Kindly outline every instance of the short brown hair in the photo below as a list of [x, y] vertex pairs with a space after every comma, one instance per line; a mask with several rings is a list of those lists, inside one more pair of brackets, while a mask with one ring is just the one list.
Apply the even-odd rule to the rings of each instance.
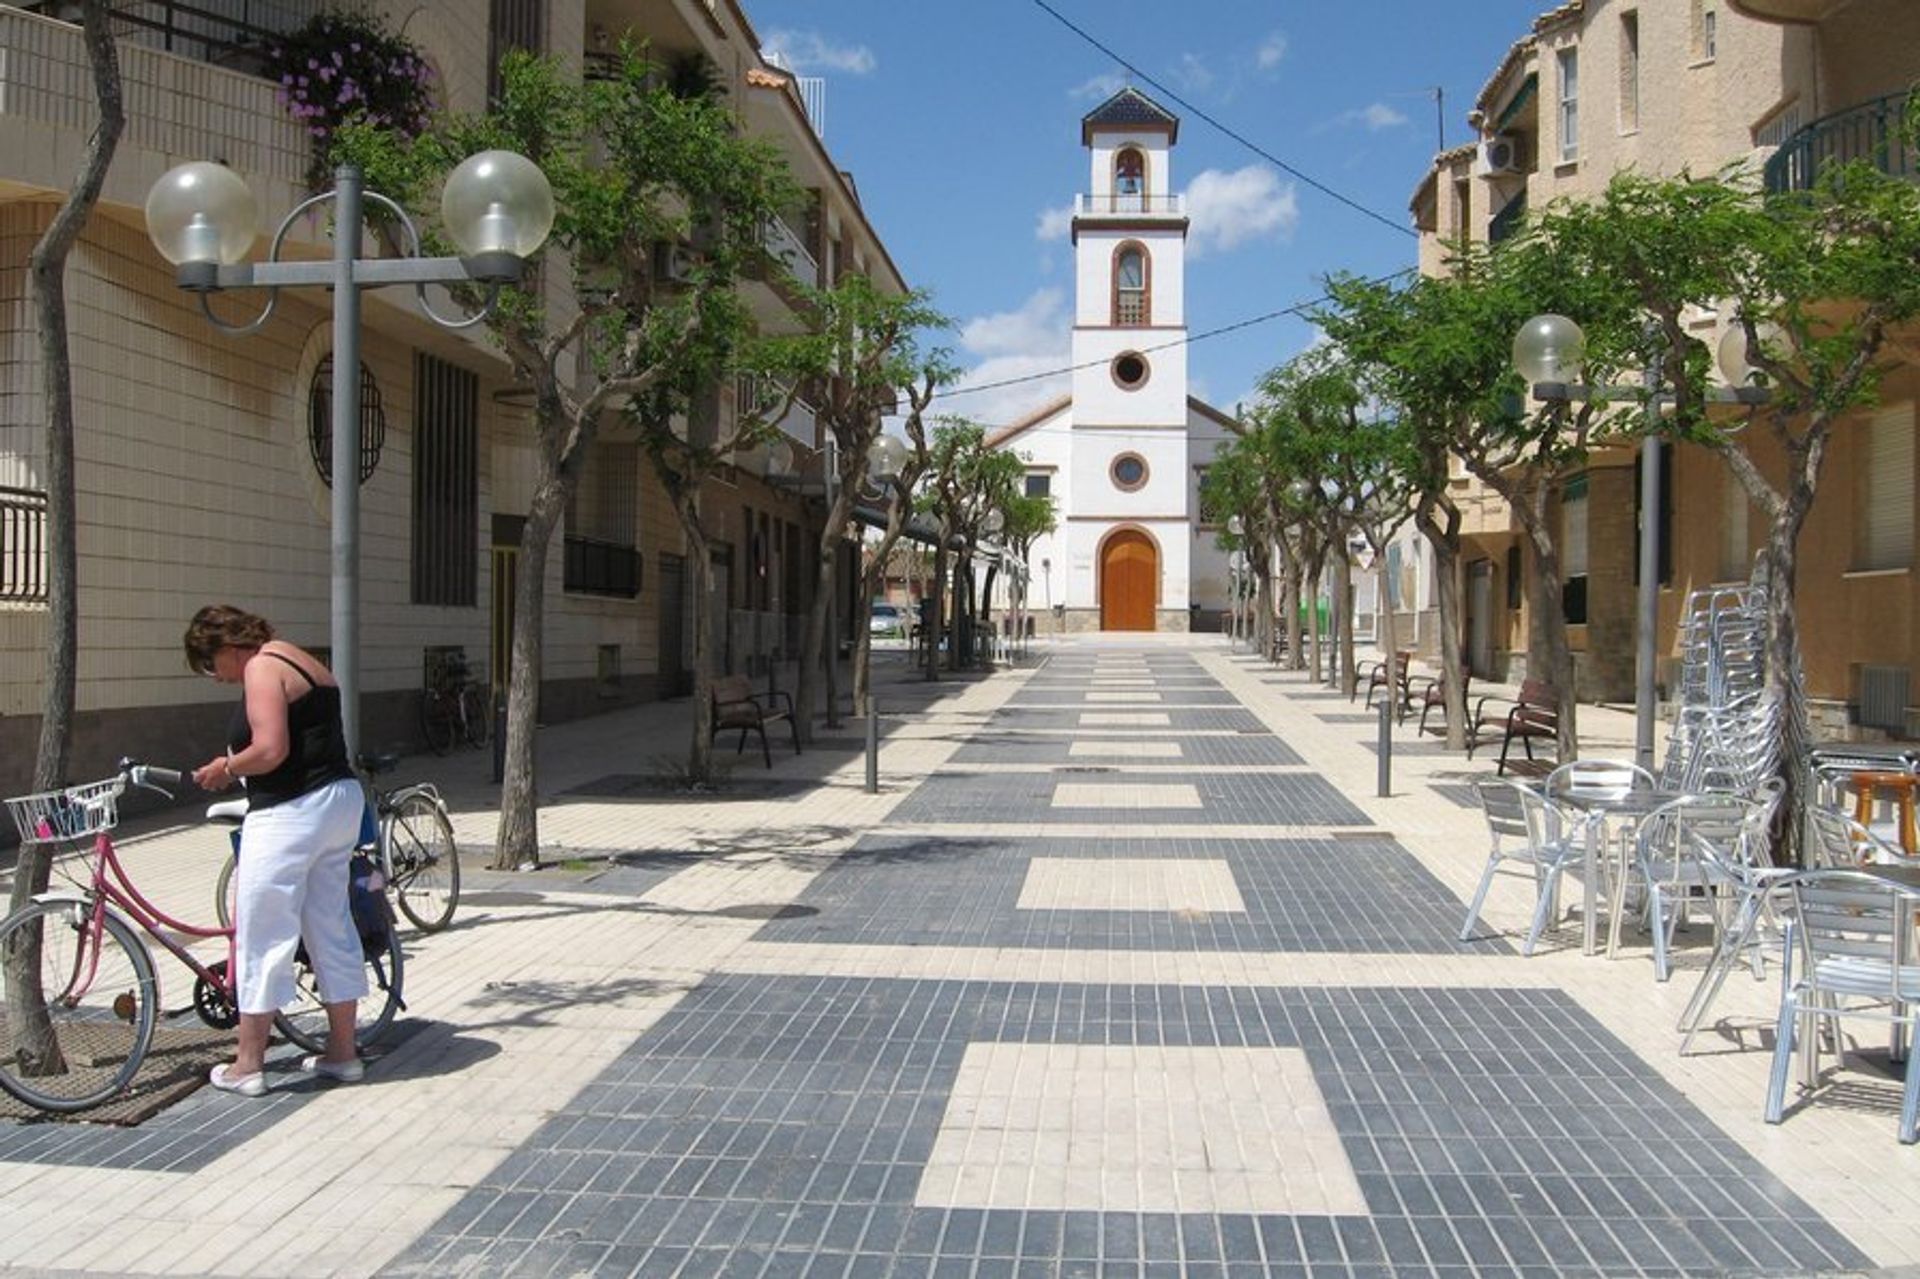
[[210, 605], [202, 608], [194, 615], [184, 635], [184, 648], [189, 669], [201, 675], [212, 672], [214, 656], [224, 647], [259, 648], [274, 638], [275, 632], [265, 619], [230, 605]]

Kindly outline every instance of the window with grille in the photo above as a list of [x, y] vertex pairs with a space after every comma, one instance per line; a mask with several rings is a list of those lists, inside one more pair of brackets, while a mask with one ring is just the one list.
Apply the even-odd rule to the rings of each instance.
[[1129, 245], [1122, 248], [1115, 257], [1115, 324], [1122, 326], [1140, 326], [1149, 323], [1147, 298], [1146, 257], [1141, 247]]
[[1025, 495], [1029, 497], [1049, 497], [1051, 475], [1044, 472], [1032, 472], [1025, 475]]
[[1914, 560], [1915, 410], [1912, 402], [1882, 407], [1860, 428], [1861, 445], [1856, 483], [1856, 548], [1854, 568], [1864, 571], [1910, 568]]
[[1578, 157], [1578, 50], [1565, 48], [1557, 54], [1558, 78], [1558, 102], [1559, 154], [1561, 162], [1570, 162]]
[[1563, 489], [1561, 513], [1562, 533], [1561, 547], [1564, 609], [1566, 623], [1578, 625], [1587, 622], [1587, 590], [1589, 557], [1588, 538], [1588, 476], [1578, 475], [1567, 481]]
[[504, 53], [513, 48], [536, 54], [546, 52], [546, 4], [541, 0], [490, 0], [488, 72], [488, 101], [497, 101], [501, 91], [500, 66]]
[[637, 444], [602, 443], [592, 446], [569, 512], [564, 550], [563, 589], [572, 592], [632, 598], [641, 592], [641, 562], [637, 544], [639, 455]]
[[421, 352], [415, 359], [415, 449], [413, 470], [411, 599], [414, 604], [471, 607], [477, 603], [478, 528], [478, 379], [473, 373]]
[[1620, 78], [1620, 128], [1624, 133], [1639, 129], [1639, 88], [1640, 68], [1639, 25], [1637, 12], [1628, 12], [1621, 15], [1619, 68]]
[[43, 490], [0, 486], [0, 601], [11, 603], [46, 603], [48, 596], [46, 556], [47, 544], [47, 495]]
[[1750, 502], [1747, 492], [1737, 476], [1728, 468], [1723, 477], [1724, 493], [1720, 556], [1720, 580], [1729, 582], [1746, 580], [1751, 573], [1750, 536]]

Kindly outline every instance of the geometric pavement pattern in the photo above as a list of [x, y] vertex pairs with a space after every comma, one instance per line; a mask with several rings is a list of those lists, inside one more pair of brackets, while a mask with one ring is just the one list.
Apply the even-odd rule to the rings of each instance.
[[[1859, 1266], [1866, 1260], [1575, 1003], [1556, 991], [1521, 989], [1228, 989], [717, 974], [704, 981], [398, 1257], [385, 1273], [971, 1276], [1534, 1276], [1794, 1274]], [[1037, 1208], [1007, 1206], [1020, 1192], [995, 1178], [971, 1188], [935, 1161], [962, 1068], [994, 1045], [1096, 1046], [1104, 1059], [1127, 1051], [1292, 1050], [1307, 1066], [1331, 1147], [1365, 1212], [1185, 1211], [1149, 1189], [1174, 1153], [1151, 1105], [1106, 1114], [1104, 1129], [1134, 1138], [1138, 1165], [1115, 1184], [1049, 1182]], [[1259, 1132], [1266, 1111], [1235, 1113], [1241, 1138], [1271, 1136], [1284, 1157], [1291, 1119]], [[1047, 1108], [1034, 1107], [1027, 1152], [1045, 1141]], [[995, 1157], [1037, 1186], [1042, 1178], [999, 1145]], [[1009, 1118], [1000, 1137], [1024, 1135]]]
[[[1152, 786], [1179, 785], [1192, 788], [1201, 802], [1197, 809], [1183, 803], [1156, 808], [1152, 803], [1136, 803], [1129, 793], [1143, 789], [1141, 775], [1127, 773], [1079, 775], [938, 772], [928, 777], [893, 811], [890, 820], [897, 823], [1054, 823], [1095, 821], [1100, 810], [1085, 807], [1080, 798], [1095, 787], [1112, 795], [1109, 820], [1158, 820], [1163, 823], [1252, 825], [1366, 825], [1368, 818], [1326, 780], [1314, 774], [1179, 773], [1155, 772], [1150, 779]], [[1073, 785], [1074, 806], [1055, 806], [1057, 788]]]
[[[1464, 907], [1417, 859], [1389, 839], [1117, 838], [1059, 837], [1042, 840], [956, 835], [866, 835], [808, 883], [797, 904], [818, 908], [772, 922], [756, 936], [763, 941], [845, 944], [1248, 952], [1510, 954], [1500, 939], [1456, 940]], [[1244, 904], [1244, 912], [1023, 909], [1019, 904], [1034, 859], [1084, 861], [1096, 876], [1102, 864], [1149, 857], [1180, 863], [1224, 862]]]

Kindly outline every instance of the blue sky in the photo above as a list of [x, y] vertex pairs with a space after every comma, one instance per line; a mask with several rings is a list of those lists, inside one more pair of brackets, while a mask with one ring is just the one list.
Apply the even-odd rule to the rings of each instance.
[[[1078, 120], [1126, 79], [1123, 68], [1030, 0], [745, 0], [764, 44], [782, 50], [800, 73], [827, 77], [826, 140], [838, 163], [853, 172], [866, 210], [911, 284], [925, 287], [957, 325], [949, 340], [974, 385], [1067, 365], [1073, 266], [1061, 211], [1088, 182]], [[1287, 165], [1407, 228], [1407, 201], [1438, 146], [1433, 86], [1444, 88], [1446, 143], [1462, 143], [1473, 99], [1512, 43], [1549, 4], [1539, 0], [1195, 0], [1182, 4], [1118, 0], [1048, 0], [1061, 14], [1155, 80]], [[1198, 334], [1318, 296], [1320, 280], [1335, 270], [1381, 275], [1413, 264], [1415, 239], [1343, 206], [1136, 81], [1182, 119], [1173, 172], [1193, 218], [1187, 288], [1188, 328]], [[1287, 317], [1193, 344], [1190, 360], [1192, 391], [1229, 412], [1266, 371], [1309, 346], [1315, 334], [1305, 321]], [[945, 406], [993, 425], [1064, 391], [1064, 379], [950, 397]]]

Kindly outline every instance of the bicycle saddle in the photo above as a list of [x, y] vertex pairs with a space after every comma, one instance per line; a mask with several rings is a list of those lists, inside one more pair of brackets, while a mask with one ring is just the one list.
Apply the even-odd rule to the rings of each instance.
[[244, 821], [248, 808], [248, 800], [244, 797], [219, 801], [208, 806], [206, 813], [207, 819], [214, 822], [237, 825]]
[[375, 775], [393, 770], [400, 764], [401, 756], [395, 752], [379, 752], [377, 753], [363, 753], [356, 757], [356, 766], [361, 772], [371, 775]]

